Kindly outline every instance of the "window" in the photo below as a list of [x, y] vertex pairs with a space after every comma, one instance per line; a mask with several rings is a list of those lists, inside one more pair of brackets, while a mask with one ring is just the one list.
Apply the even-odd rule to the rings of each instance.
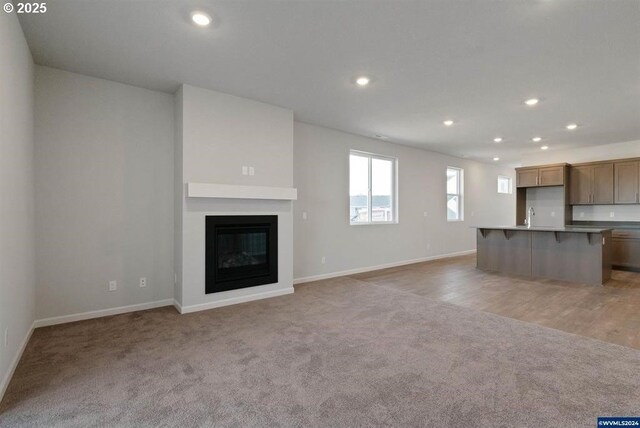
[[397, 223], [396, 196], [396, 159], [372, 154], [352, 151], [350, 155], [350, 212], [349, 216], [351, 224]]
[[497, 190], [499, 194], [511, 194], [512, 192], [512, 181], [510, 177], [504, 176], [500, 176], [499, 174], [497, 181]]
[[447, 221], [463, 221], [463, 170], [458, 168], [448, 167], [446, 172], [447, 180], [446, 184], [447, 192]]

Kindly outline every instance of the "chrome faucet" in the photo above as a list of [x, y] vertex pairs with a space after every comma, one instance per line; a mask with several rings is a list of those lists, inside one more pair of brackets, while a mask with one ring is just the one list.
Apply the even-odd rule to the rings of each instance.
[[532, 224], [532, 217], [535, 216], [535, 212], [533, 207], [530, 207], [527, 212], [527, 216], [525, 220], [525, 225], [528, 227], [526, 228], [531, 228]]

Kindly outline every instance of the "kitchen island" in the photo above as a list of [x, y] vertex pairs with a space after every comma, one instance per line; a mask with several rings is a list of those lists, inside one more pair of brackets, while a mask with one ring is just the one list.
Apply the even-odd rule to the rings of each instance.
[[521, 226], [477, 226], [477, 267], [481, 270], [506, 273], [528, 277], [555, 279], [595, 285], [603, 285], [611, 277], [612, 254], [611, 243], [612, 229], [574, 226], [557, 227]]

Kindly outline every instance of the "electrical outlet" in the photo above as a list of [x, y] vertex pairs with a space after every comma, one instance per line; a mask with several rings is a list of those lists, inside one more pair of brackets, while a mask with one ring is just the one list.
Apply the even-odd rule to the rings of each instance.
[[426, 211], [424, 211], [423, 214], [424, 217], [427, 217], [428, 216], [428, 212]]
[[426, 246], [428, 251], [429, 250], [431, 249], [431, 244], [429, 243], [428, 242]]
[[552, 211], [551, 213], [551, 217], [555, 217], [555, 213], [556, 215], [555, 211]]
[[146, 277], [141, 277], [139, 281], [139, 286], [142, 288], [147, 286], [147, 281]]
[[614, 218], [615, 216], [615, 212], [611, 211], [609, 214], [610, 218]]
[[253, 166], [250, 166], [249, 169], [249, 176], [254, 176], [255, 174], [255, 170]]
[[115, 281], [109, 281], [108, 287], [108, 291], [116, 291], [117, 289], [117, 282]]
[[322, 256], [321, 261], [322, 264], [325, 264], [326, 262], [326, 257], [324, 256]]
[[307, 212], [303, 212], [302, 214], [302, 218], [303, 220], [307, 220]]

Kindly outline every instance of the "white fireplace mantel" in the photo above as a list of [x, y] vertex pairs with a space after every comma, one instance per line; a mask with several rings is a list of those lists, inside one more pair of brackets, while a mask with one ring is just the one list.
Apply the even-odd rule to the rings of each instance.
[[187, 197], [194, 198], [219, 198], [242, 199], [282, 200], [297, 200], [297, 188], [292, 188], [280, 187], [231, 185], [225, 184], [202, 183], [187, 182]]

